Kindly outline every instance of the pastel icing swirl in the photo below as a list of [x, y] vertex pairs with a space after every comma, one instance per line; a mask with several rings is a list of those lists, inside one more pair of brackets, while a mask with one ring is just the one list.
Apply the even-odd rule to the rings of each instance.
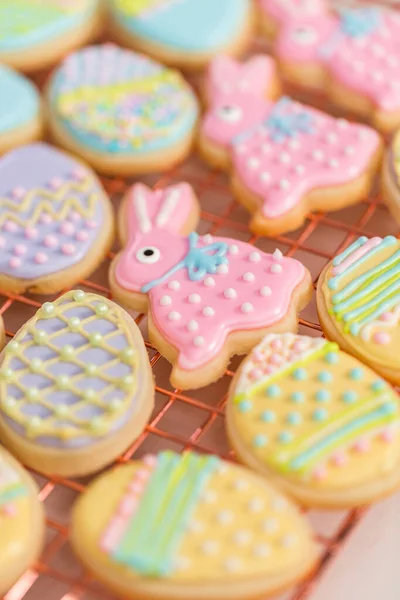
[[64, 61], [52, 80], [50, 92], [51, 109], [62, 125], [75, 140], [100, 152], [121, 153], [125, 154], [144, 153], [166, 148], [181, 141], [194, 127], [197, 119], [198, 108], [195, 96], [178, 72], [169, 69], [141, 55], [110, 45], [89, 47], [72, 55]]

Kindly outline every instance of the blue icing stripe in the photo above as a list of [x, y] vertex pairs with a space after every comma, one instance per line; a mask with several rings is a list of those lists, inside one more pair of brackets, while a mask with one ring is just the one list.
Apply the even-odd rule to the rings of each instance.
[[34, 120], [38, 115], [40, 104], [40, 97], [35, 87], [28, 79], [5, 66], [0, 65], [0, 134], [7, 132], [27, 124]]
[[114, 0], [113, 10], [117, 21], [130, 32], [139, 36], [144, 39], [173, 49], [196, 53], [221, 49], [240, 35], [250, 10], [250, 4], [248, 0], [164, 0], [149, 2], [149, 6], [138, 13], [125, 2], [122, 6], [127, 5], [125, 9], [118, 8], [119, 0]]
[[35, 46], [54, 40], [85, 22], [89, 18], [91, 18], [98, 6], [97, 0], [82, 0], [79, 5], [76, 1], [72, 0], [69, 7], [64, 3], [56, 0], [52, 3], [46, 3], [41, 0], [1, 0], [0, 5], [0, 53], [26, 49]]

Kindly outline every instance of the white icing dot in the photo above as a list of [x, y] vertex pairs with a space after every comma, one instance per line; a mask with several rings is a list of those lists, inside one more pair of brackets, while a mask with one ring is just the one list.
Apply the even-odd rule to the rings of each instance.
[[187, 327], [188, 331], [193, 332], [197, 330], [199, 326], [197, 321], [195, 320], [190, 320], [187, 325]]
[[239, 530], [233, 534], [233, 542], [239, 545], [243, 545], [249, 542], [251, 538], [251, 534], [249, 531], [245, 530]]
[[233, 521], [233, 513], [227, 510], [223, 510], [218, 513], [216, 517], [218, 523], [223, 524], [227, 524]]
[[300, 165], [296, 165], [295, 169], [296, 173], [300, 175], [304, 174], [305, 170], [305, 167], [303, 165], [299, 164]]
[[215, 279], [213, 277], [209, 276], [207, 277], [206, 277], [204, 281], [204, 285], [208, 287], [212, 287], [215, 286]]
[[201, 544], [201, 550], [204, 554], [209, 555], [214, 554], [218, 551], [219, 547], [218, 543], [214, 540], [207, 540]]
[[263, 543], [265, 544], [259, 544], [253, 547], [253, 554], [257, 557], [264, 557], [268, 556], [271, 552], [271, 547], [267, 544]]
[[279, 160], [282, 164], [286, 164], [290, 163], [291, 159], [291, 158], [290, 154], [286, 152], [282, 152], [279, 156]]
[[193, 293], [195, 294], [191, 294], [188, 299], [190, 304], [197, 304], [201, 302], [201, 298], [199, 294]]
[[227, 274], [229, 271], [228, 265], [226, 264], [222, 264], [217, 267], [217, 273], [220, 274]]
[[198, 347], [203, 346], [205, 342], [204, 337], [200, 336], [196, 336], [193, 341], [194, 345]]
[[281, 251], [277, 248], [276, 248], [272, 255], [274, 260], [279, 261], [281, 261], [283, 257], [283, 255]]
[[271, 295], [272, 293], [272, 291], [270, 287], [268, 286], [263, 286], [260, 290], [260, 292], [261, 296], [266, 297]]
[[248, 487], [248, 482], [244, 479], [239, 479], [235, 481], [234, 480], [233, 485], [234, 489], [240, 491], [246, 490]]
[[338, 118], [337, 124], [338, 128], [344, 130], [348, 128], [349, 127], [349, 123], [346, 119], [340, 118], [339, 120]]
[[279, 187], [283, 190], [287, 190], [290, 186], [290, 182], [286, 179], [281, 179], [279, 183]]
[[231, 558], [227, 558], [224, 562], [224, 566], [226, 570], [230, 572], [234, 572], [238, 570], [241, 566], [241, 562], [238, 558], [234, 557], [229, 557]]
[[247, 282], [253, 282], [255, 279], [255, 275], [251, 272], [245, 272], [243, 276], [243, 280]]
[[271, 503], [272, 509], [278, 512], [283, 510], [287, 507], [287, 503], [285, 499], [281, 497], [275, 497]]
[[314, 151], [313, 149], [312, 155], [315, 160], [319, 161], [323, 160], [324, 156], [324, 154], [321, 150], [315, 149]]
[[204, 306], [203, 312], [202, 310], [204, 316], [209, 317], [214, 316], [215, 312], [215, 311], [212, 307], [208, 306], [206, 306], [205, 308]]
[[265, 183], [270, 181], [271, 179], [271, 174], [268, 172], [267, 171], [263, 171], [260, 176], [260, 180]]
[[377, 82], [380, 82], [384, 80], [384, 77], [382, 73], [378, 71], [376, 71], [372, 73], [372, 79]]
[[281, 265], [277, 263], [273, 263], [270, 268], [270, 271], [275, 274], [281, 273], [283, 269]]
[[253, 251], [249, 256], [249, 260], [252, 262], [258, 262], [261, 260], [261, 256], [259, 252]]
[[352, 146], [346, 146], [344, 150], [345, 154], [348, 155], [353, 155], [355, 152], [355, 148]]
[[174, 280], [170, 282], [169, 281], [168, 288], [174, 291], [178, 291], [180, 289], [180, 285], [179, 281], [175, 280]]
[[333, 144], [337, 142], [338, 138], [337, 134], [333, 132], [331, 132], [327, 135], [327, 139], [330, 144]]
[[263, 499], [259, 498], [253, 498], [248, 502], [248, 507], [251, 512], [258, 512], [263, 509], [264, 505]]
[[255, 157], [252, 157], [248, 159], [247, 164], [249, 168], [254, 169], [258, 168], [258, 167], [260, 163], [259, 159]]
[[244, 302], [241, 307], [241, 311], [244, 313], [249, 313], [253, 311], [254, 309], [253, 305], [249, 302]]
[[162, 306], [166, 306], [171, 305], [172, 301], [171, 297], [167, 295], [164, 295], [160, 300], [160, 305]]
[[292, 534], [287, 534], [283, 536], [280, 541], [281, 545], [285, 548], [289, 548], [293, 547], [296, 541], [296, 537]]
[[328, 165], [329, 163], [329, 166], [333, 168], [337, 168], [339, 165], [339, 161], [336, 159], [332, 158], [331, 160], [330, 158]]
[[201, 495], [202, 500], [208, 504], [213, 503], [216, 501], [217, 495], [215, 491], [210, 489], [208, 490], [204, 490]]
[[187, 530], [193, 533], [199, 533], [203, 531], [204, 529], [204, 527], [202, 523], [198, 521], [194, 520], [190, 522], [189, 522], [187, 526]]
[[263, 521], [262, 526], [263, 531], [267, 533], [273, 533], [277, 531], [278, 529], [278, 521], [272, 518], [268, 518]]
[[205, 234], [203, 237], [203, 241], [208, 244], [214, 243], [213, 242], [213, 236], [210, 234]]
[[181, 317], [180, 313], [176, 311], [171, 311], [168, 316], [169, 320], [172, 321], [178, 321]]
[[224, 294], [225, 298], [229, 299], [233, 299], [237, 297], [237, 293], [235, 289], [233, 288], [228, 288], [224, 290]]
[[229, 248], [229, 252], [234, 255], [238, 254], [239, 250], [239, 249], [238, 245], [234, 244], [232, 244]]
[[298, 149], [300, 146], [300, 142], [296, 139], [291, 139], [288, 144], [288, 146], [292, 149]]

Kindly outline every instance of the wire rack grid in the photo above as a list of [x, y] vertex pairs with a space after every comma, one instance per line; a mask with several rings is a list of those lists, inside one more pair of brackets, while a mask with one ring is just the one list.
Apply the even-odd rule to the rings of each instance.
[[[157, 174], [140, 179], [146, 184], [161, 187], [177, 181], [188, 181], [194, 188], [200, 201], [202, 209], [199, 231], [244, 240], [265, 251], [273, 251], [277, 246], [287, 255], [300, 259], [311, 272], [315, 283], [325, 263], [362, 233], [367, 236], [397, 234], [398, 228], [382, 203], [376, 190], [359, 204], [335, 213], [310, 215], [301, 229], [273, 240], [252, 235], [248, 228], [248, 213], [232, 198], [227, 177], [223, 174], [210, 170], [195, 157], [191, 157], [188, 161], [161, 177]], [[156, 403], [151, 419], [144, 432], [116, 462], [123, 463], [147, 453], [169, 448], [179, 451], [189, 448], [202, 452], [215, 453], [232, 461], [235, 457], [229, 448], [224, 428], [224, 411], [229, 383], [240, 362], [238, 358], [233, 359], [223, 378], [215, 384], [193, 392], [183, 392], [169, 385], [169, 365], [147, 340], [146, 316], [130, 312], [143, 333], [156, 383]], [[39, 496], [45, 506], [47, 517], [46, 545], [41, 558], [6, 595], [3, 600], [103, 600], [115, 600], [113, 596], [84, 571], [73, 556], [68, 540], [68, 524], [71, 506], [92, 478], [68, 479], [56, 477], [49, 478], [33, 473], [40, 490]], [[307, 513], [314, 527], [316, 539], [320, 548], [320, 559], [316, 570], [310, 579], [283, 596], [279, 600], [303, 600], [311, 598], [313, 586], [364, 514], [365, 509], [330, 514], [314, 511]], [[36, 311], [44, 301], [54, 300], [56, 296], [0, 295], [0, 312], [5, 322], [7, 338], [12, 338], [18, 330]], [[79, 283], [76, 287], [112, 298], [107, 281], [108, 268], [117, 248], [108, 257], [90, 278]], [[315, 336], [321, 335], [314, 299], [301, 315], [299, 333]], [[103, 183], [116, 209], [132, 181], [105, 178]], [[330, 112], [335, 112], [323, 98], [306, 98], [309, 102], [323, 107]], [[256, 43], [255, 50], [265, 50], [263, 43]]]

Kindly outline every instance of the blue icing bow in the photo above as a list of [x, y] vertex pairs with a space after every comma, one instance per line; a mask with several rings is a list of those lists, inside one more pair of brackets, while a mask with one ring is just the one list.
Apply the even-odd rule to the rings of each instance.
[[197, 233], [192, 232], [188, 237], [189, 243], [189, 250], [185, 258], [178, 263], [159, 278], [152, 281], [142, 287], [141, 292], [146, 293], [158, 285], [162, 283], [179, 270], [183, 268], [187, 269], [188, 278], [192, 281], [200, 281], [208, 274], [215, 274], [219, 265], [230, 263], [226, 256], [228, 249], [228, 244], [224, 242], [217, 242], [198, 248], [197, 243], [199, 237]]
[[364, 8], [345, 10], [341, 11], [341, 30], [347, 35], [354, 38], [364, 37], [375, 31], [381, 25], [381, 11], [376, 7], [366, 7]]
[[266, 122], [266, 125], [270, 131], [270, 136], [274, 141], [281, 142], [288, 137], [293, 137], [300, 133], [312, 133], [313, 120], [311, 115], [305, 111], [299, 112], [286, 112], [285, 108], [290, 106], [292, 102], [289, 98], [285, 97], [279, 100], [271, 112]]

